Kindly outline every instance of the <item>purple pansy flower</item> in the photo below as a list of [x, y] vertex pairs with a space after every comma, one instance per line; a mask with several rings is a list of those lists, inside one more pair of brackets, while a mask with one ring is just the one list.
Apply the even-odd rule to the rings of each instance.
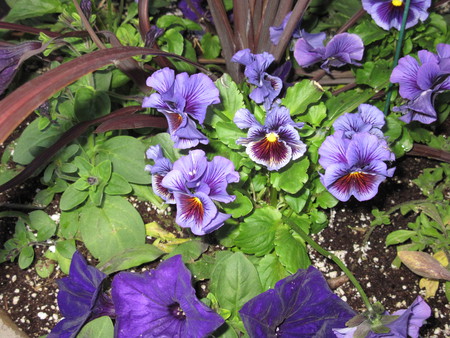
[[[285, 17], [282, 22], [283, 23], [279, 26], [273, 26], [269, 28], [270, 38], [272, 42], [274, 45], [278, 45], [278, 44], [285, 29], [292, 13], [293, 12], [289, 12]], [[297, 39], [301, 37], [300, 22], [299, 22], [292, 35], [292, 38]]]
[[64, 318], [56, 325], [48, 336], [48, 338], [70, 338], [75, 337], [85, 323], [91, 320], [104, 315], [114, 316], [114, 308], [110, 297], [102, 292], [102, 282], [108, 276], [94, 267], [87, 265], [86, 261], [80, 253], [76, 251], [73, 255], [70, 267], [69, 276], [57, 281], [59, 289], [58, 298], [58, 306]]
[[[445, 90], [450, 90], [450, 77], [445, 72], [441, 71], [440, 64], [440, 58], [436, 55], [426, 50], [422, 50], [418, 52], [419, 62], [411, 56], [406, 56], [400, 59], [398, 64], [394, 69], [389, 80], [394, 83], [399, 83], [399, 92], [402, 97], [409, 100], [404, 106], [396, 107], [392, 110], [406, 113], [400, 119], [407, 123], [413, 120], [428, 124], [434, 122], [437, 118], [437, 114], [433, 106], [435, 95]], [[445, 56], [445, 51], [440, 47], [441, 54]]]
[[191, 274], [182, 262], [181, 255], [176, 255], [161, 263], [158, 268], [141, 274], [122, 272], [116, 275], [112, 283], [112, 296], [116, 309], [116, 337], [181, 337], [206, 337], [214, 331], [224, 323], [223, 318], [197, 299], [191, 283]]
[[239, 312], [245, 327], [250, 337], [331, 337], [333, 328], [344, 324], [356, 314], [349, 306], [330, 290], [325, 279], [318, 270], [311, 266], [307, 270], [301, 269], [295, 274], [277, 282], [275, 287], [255, 297], [246, 303]]
[[[393, 28], [400, 30], [404, 11], [405, 1], [401, 0], [362, 0], [363, 7], [372, 18], [378, 26], [386, 30]], [[425, 21], [428, 17], [428, 13], [427, 11], [431, 4], [431, 0], [411, 0], [406, 25], [406, 29], [407, 29], [415, 25], [420, 21]]]
[[439, 61], [439, 66], [442, 73], [446, 74], [450, 74], [450, 45], [448, 44], [441, 43], [436, 46], [436, 49]]
[[340, 116], [333, 124], [335, 131], [340, 130], [344, 131], [344, 136], [350, 139], [355, 133], [364, 132], [368, 132], [377, 136], [380, 138], [384, 138], [384, 134], [381, 130], [385, 123], [385, 117], [382, 111], [376, 107], [368, 104], [361, 104], [358, 108], [358, 113], [346, 113]]
[[201, 22], [200, 21], [201, 19], [205, 19], [207, 17], [208, 21], [211, 21], [210, 14], [210, 13], [205, 10], [205, 6], [203, 6], [202, 1], [203, 0], [182, 0], [178, 2], [178, 7], [182, 12], [184, 17], [193, 21]]
[[295, 160], [301, 157], [306, 151], [306, 145], [300, 139], [298, 132], [295, 128], [299, 129], [303, 127], [303, 123], [296, 123], [292, 120], [288, 108], [274, 104], [271, 110], [267, 112], [265, 124], [261, 125], [251, 113], [246, 109], [239, 109], [236, 113], [234, 119], [235, 124], [241, 129], [248, 129], [248, 138], [239, 138], [236, 143], [246, 146], [246, 151], [250, 158], [256, 163], [264, 165], [270, 170], [278, 170], [288, 164], [291, 160]]
[[226, 203], [234, 201], [235, 197], [230, 195], [226, 192], [227, 184], [239, 181], [239, 174], [234, 170], [234, 166], [231, 161], [221, 156], [217, 156], [210, 162], [207, 161], [204, 150], [193, 150], [187, 155], [177, 160], [173, 165], [173, 170], [166, 174], [162, 181], [162, 186], [172, 193], [176, 202], [177, 208], [176, 223], [182, 227], [187, 227], [191, 228], [192, 232], [197, 235], [203, 235], [211, 232], [221, 227], [224, 223], [231, 215], [219, 212], [213, 200]]
[[174, 71], [168, 68], [164, 68], [153, 73], [147, 80], [147, 85], [155, 89], [159, 93], [154, 93], [149, 96], [144, 98], [142, 107], [155, 108], [167, 117], [169, 128], [169, 132], [176, 148], [184, 149], [194, 147], [200, 143], [204, 144], [208, 144], [208, 139], [197, 129], [193, 118], [202, 124], [205, 118], [207, 108], [209, 105], [219, 103], [219, 92], [210, 78], [203, 74], [195, 74], [190, 76], [186, 73], [179, 74], [175, 77]]
[[[382, 325], [390, 329], [390, 333], [374, 333], [371, 329], [372, 324], [367, 321], [363, 322], [357, 326], [338, 329], [332, 329], [337, 338], [352, 338], [357, 330], [360, 334], [357, 336], [363, 336], [367, 338], [386, 337], [410, 337], [415, 338], [419, 337], [419, 330], [423, 323], [431, 314], [431, 309], [425, 301], [419, 296], [418, 296], [412, 304], [412, 305], [405, 310], [399, 310], [390, 315], [386, 311], [382, 317], [381, 315], [380, 323], [374, 323], [380, 325]], [[391, 316], [396, 316], [399, 317], [395, 319]], [[386, 320], [386, 324], [382, 322]]]
[[392, 153], [389, 149], [386, 141], [366, 132], [358, 133], [354, 134], [351, 139], [346, 138], [343, 130], [337, 130], [335, 134], [326, 138], [319, 150], [320, 157], [319, 162], [325, 169], [325, 174], [321, 175], [321, 182], [331, 194], [341, 201], [348, 201], [352, 195], [359, 201], [363, 201], [368, 200], [374, 197], [378, 191], [378, 185], [388, 177], [392, 177], [394, 172], [395, 168], [388, 169], [384, 161], [390, 161], [394, 158]]
[[362, 60], [364, 49], [364, 45], [362, 39], [356, 34], [343, 33], [335, 35], [324, 47], [325, 33], [311, 34], [302, 31], [302, 38], [297, 41], [294, 48], [294, 56], [299, 65], [303, 67], [308, 67], [320, 61], [324, 61], [320, 67], [328, 72], [330, 67], [341, 67], [347, 64], [360, 65], [357, 61]]
[[155, 194], [161, 197], [166, 203], [170, 204], [174, 204], [175, 200], [172, 193], [166, 188], [162, 186], [162, 181], [166, 174], [171, 171], [173, 167], [172, 162], [168, 159], [164, 157], [162, 149], [160, 145], [152, 146], [146, 151], [146, 157], [154, 161], [154, 165], [146, 165], [144, 169], [152, 174], [152, 188]]
[[41, 42], [35, 41], [31, 41], [15, 45], [7, 46], [0, 46], [0, 95], [6, 90], [13, 79], [16, 73], [21, 62], [22, 62], [28, 58], [41, 52], [41, 48], [42, 46]]
[[267, 69], [274, 60], [274, 56], [266, 52], [259, 54], [252, 54], [249, 48], [239, 51], [232, 57], [231, 61], [246, 65], [244, 73], [248, 80], [248, 82], [256, 86], [250, 94], [250, 98], [259, 104], [263, 103], [266, 108], [271, 106], [272, 103], [279, 94], [282, 88], [282, 80], [277, 77], [269, 75], [266, 71]]

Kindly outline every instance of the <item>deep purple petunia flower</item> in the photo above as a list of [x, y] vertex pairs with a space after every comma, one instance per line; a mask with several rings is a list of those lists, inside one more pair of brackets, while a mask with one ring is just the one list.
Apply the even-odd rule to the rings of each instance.
[[187, 227], [191, 228], [192, 232], [197, 235], [203, 235], [211, 232], [221, 227], [230, 215], [219, 212], [213, 200], [226, 203], [234, 201], [235, 197], [230, 195], [226, 192], [227, 184], [239, 181], [239, 174], [234, 170], [234, 166], [231, 161], [221, 156], [217, 156], [210, 162], [207, 161], [204, 151], [200, 150], [193, 150], [187, 155], [177, 160], [173, 165], [173, 170], [166, 174], [162, 181], [162, 186], [172, 192], [176, 202], [177, 208], [176, 223], [182, 227]]
[[338, 129], [335, 134], [326, 138], [319, 150], [320, 159], [319, 162], [325, 169], [325, 174], [321, 175], [321, 182], [331, 194], [341, 201], [348, 201], [352, 194], [358, 201], [363, 201], [368, 200], [374, 197], [378, 191], [378, 185], [388, 177], [392, 177], [394, 172], [395, 168], [388, 169], [384, 161], [390, 161], [394, 158], [392, 153], [389, 149], [386, 141], [366, 132], [357, 133], [350, 139], [344, 136], [344, 131]]
[[240, 50], [232, 57], [231, 61], [246, 65], [244, 72], [248, 80], [248, 82], [256, 86], [250, 94], [250, 98], [259, 104], [263, 103], [266, 108], [270, 107], [272, 103], [279, 94], [282, 88], [282, 80], [277, 77], [269, 75], [266, 71], [267, 69], [274, 60], [274, 56], [266, 52], [259, 54], [252, 54], [249, 49]]
[[[285, 29], [292, 13], [293, 12], [289, 12], [285, 17], [282, 22], [280, 26], [273, 26], [269, 28], [270, 38], [272, 42], [274, 45], [278, 45], [278, 44]], [[300, 22], [299, 22], [292, 35], [292, 38], [297, 39], [301, 37]]]
[[277, 282], [275, 287], [255, 297], [246, 303], [239, 312], [249, 336], [253, 338], [260, 337], [329, 337], [333, 335], [332, 328], [344, 324], [356, 314], [349, 306], [330, 290], [325, 279], [318, 270], [311, 266], [307, 270], [301, 269], [296, 273]]
[[[400, 30], [401, 28], [402, 19], [405, 5], [403, 0], [362, 0], [363, 7], [372, 18], [378, 26], [386, 30], [393, 28]], [[425, 21], [428, 17], [428, 13], [427, 11], [431, 4], [431, 0], [411, 0], [406, 26], [407, 29], [415, 25], [420, 21]]]
[[330, 67], [341, 67], [347, 64], [361, 65], [357, 62], [363, 58], [364, 46], [362, 39], [356, 34], [343, 33], [335, 35], [324, 47], [325, 33], [311, 34], [307, 34], [306, 32], [302, 32], [302, 38], [297, 41], [294, 48], [294, 56], [299, 65], [303, 67], [308, 67], [318, 62], [324, 61], [320, 67], [328, 72]]
[[179, 74], [175, 77], [174, 71], [168, 68], [164, 68], [153, 73], [147, 80], [147, 85], [155, 89], [159, 93], [154, 93], [149, 96], [144, 98], [142, 107], [155, 108], [166, 116], [168, 122], [170, 135], [175, 144], [174, 147], [184, 149], [194, 147], [200, 143], [204, 144], [208, 144], [208, 139], [197, 129], [193, 118], [202, 124], [205, 118], [207, 107], [220, 102], [218, 90], [210, 78], [203, 74], [195, 74], [190, 76], [186, 73]]
[[162, 181], [166, 174], [171, 171], [173, 167], [172, 162], [168, 159], [164, 157], [162, 149], [160, 145], [152, 146], [146, 151], [146, 157], [154, 161], [154, 165], [146, 165], [145, 170], [152, 174], [152, 188], [155, 194], [161, 197], [166, 203], [170, 204], [174, 204], [175, 200], [172, 193], [166, 188], [162, 186]]
[[35, 41], [31, 41], [15, 45], [7, 46], [0, 46], [0, 95], [7, 89], [9, 85], [12, 81], [19, 67], [20, 63], [28, 58], [41, 52], [41, 48], [42, 46], [41, 42]]
[[57, 281], [59, 287], [58, 300], [58, 306], [64, 318], [56, 325], [48, 336], [48, 338], [70, 338], [75, 337], [85, 323], [88, 321], [104, 315], [115, 316], [114, 309], [111, 298], [102, 292], [102, 282], [108, 276], [94, 267], [89, 266], [83, 257], [79, 252], [75, 252], [73, 256], [68, 277], [65, 277]]
[[161, 263], [158, 268], [141, 274], [122, 272], [116, 275], [112, 283], [112, 296], [116, 309], [116, 337], [172, 337], [176, 338], [191, 337], [203, 338], [209, 335], [224, 323], [223, 318], [197, 299], [191, 283], [191, 274], [182, 262], [181, 255], [176, 255]]
[[364, 132], [368, 132], [377, 136], [380, 138], [384, 138], [384, 134], [381, 130], [385, 123], [385, 117], [382, 111], [376, 107], [368, 104], [361, 104], [358, 108], [358, 112], [353, 114], [351, 113], [346, 113], [340, 116], [333, 124], [335, 131], [340, 130], [344, 131], [344, 136], [350, 139], [355, 133]]
[[[440, 58], [435, 54], [425, 50], [418, 51], [419, 62], [414, 58], [408, 55], [400, 59], [398, 64], [394, 69], [389, 80], [394, 83], [399, 83], [399, 92], [402, 97], [410, 101], [403, 106], [394, 108], [394, 111], [400, 111], [406, 114], [399, 119], [407, 123], [416, 120], [426, 124], [434, 122], [438, 116], [433, 106], [435, 95], [443, 91], [450, 89], [450, 77], [440, 69]], [[445, 56], [445, 52], [440, 48], [440, 52]]]
[[306, 151], [306, 145], [300, 139], [298, 132], [295, 128], [299, 129], [303, 127], [303, 123], [296, 123], [292, 120], [288, 108], [274, 104], [271, 110], [267, 112], [266, 120], [264, 126], [260, 124], [252, 114], [246, 109], [240, 109], [235, 113], [234, 121], [240, 129], [249, 129], [247, 138], [239, 138], [236, 143], [246, 146], [246, 151], [250, 158], [256, 163], [264, 165], [270, 170], [278, 170], [288, 164], [291, 160], [295, 160], [301, 157]]
[[[332, 329], [337, 338], [349, 338], [353, 337], [356, 330], [360, 331], [360, 335], [368, 338], [387, 337], [385, 338], [393, 337], [410, 337], [415, 338], [419, 337], [419, 330], [425, 321], [431, 314], [431, 309], [425, 301], [419, 296], [418, 296], [412, 304], [412, 305], [405, 310], [398, 310], [391, 315], [387, 312], [379, 319], [379, 323], [370, 323], [366, 320], [359, 325], [354, 327], [348, 327], [340, 329]], [[382, 325], [390, 329], [390, 333], [376, 333], [370, 330], [372, 324], [378, 325]], [[398, 318], [392, 321], [392, 316], [398, 316]], [[384, 320], [387, 323], [383, 323]]]

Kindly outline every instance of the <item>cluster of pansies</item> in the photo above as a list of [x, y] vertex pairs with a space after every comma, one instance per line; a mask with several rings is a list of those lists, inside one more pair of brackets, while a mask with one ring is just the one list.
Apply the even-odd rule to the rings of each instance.
[[395, 67], [390, 77], [390, 81], [399, 84], [399, 92], [402, 97], [408, 102], [400, 107], [396, 107], [392, 110], [398, 111], [404, 114], [400, 119], [407, 123], [414, 121], [418, 121], [425, 124], [429, 124], [437, 120], [437, 114], [434, 105], [435, 96], [440, 93], [446, 90], [450, 90], [450, 69], [449, 64], [450, 48], [450, 44], [437, 44], [437, 55], [424, 49], [418, 52], [419, 61], [409, 55], [404, 57], [399, 60], [399, 64]]
[[325, 174], [321, 174], [321, 181], [331, 194], [341, 201], [348, 201], [352, 195], [359, 201], [365, 201], [374, 197], [378, 191], [378, 185], [388, 177], [393, 177], [395, 168], [388, 168], [385, 162], [394, 160], [395, 156], [390, 150], [381, 130], [385, 122], [383, 113], [376, 107], [367, 104], [363, 104], [358, 107], [358, 112], [354, 114], [347, 113], [339, 117], [333, 124], [335, 133], [325, 139], [319, 150], [320, 157], [319, 162], [325, 170]]
[[[115, 320], [115, 337], [207, 337], [220, 327], [224, 322], [223, 318], [197, 298], [191, 281], [192, 275], [183, 263], [181, 255], [174, 256], [160, 263], [156, 269], [141, 273], [119, 272], [112, 280], [110, 294], [104, 291], [106, 275], [94, 267], [90, 266], [79, 252], [75, 252], [72, 258], [69, 276], [58, 281], [59, 289], [58, 304], [64, 317], [47, 337], [52, 338], [62, 337], [69, 338], [75, 337], [86, 323], [101, 316], [109, 316]], [[255, 297], [242, 306], [239, 312], [249, 336], [253, 338], [262, 337], [300, 337], [305, 336], [336, 337], [350, 337], [362, 332], [363, 336], [418, 337], [418, 330], [431, 313], [430, 307], [419, 296], [408, 309], [396, 311], [393, 315], [379, 309], [359, 315], [329, 289], [326, 281], [320, 272], [312, 266], [276, 282], [275, 287]], [[381, 328], [385, 329], [382, 335], [376, 334]]]

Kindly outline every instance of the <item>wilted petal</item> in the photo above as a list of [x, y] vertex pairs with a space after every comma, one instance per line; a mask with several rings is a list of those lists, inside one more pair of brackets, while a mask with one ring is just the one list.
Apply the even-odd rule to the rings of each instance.
[[397, 253], [400, 259], [411, 271], [420, 276], [426, 278], [439, 280], [440, 279], [450, 281], [450, 273], [445, 267], [441, 265], [439, 261], [429, 254], [424, 252], [416, 251], [399, 251]]

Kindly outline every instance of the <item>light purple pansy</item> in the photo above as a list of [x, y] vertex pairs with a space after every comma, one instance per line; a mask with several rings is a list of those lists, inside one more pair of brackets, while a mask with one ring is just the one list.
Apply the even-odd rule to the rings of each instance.
[[61, 313], [64, 317], [52, 330], [47, 337], [50, 338], [75, 338], [84, 324], [91, 320], [104, 315], [115, 316], [114, 308], [111, 298], [102, 292], [102, 284], [107, 275], [92, 266], [89, 266], [86, 261], [80, 253], [76, 251], [73, 255], [68, 276], [57, 281], [59, 289], [58, 296], [58, 305]]
[[[427, 303], [419, 296], [418, 296], [411, 305], [411, 306], [406, 309], [396, 311], [391, 315], [387, 312], [383, 313], [387, 320], [387, 324], [383, 324], [390, 329], [390, 333], [377, 334], [370, 330], [370, 324], [366, 321], [357, 326], [338, 329], [338, 328], [333, 329], [335, 336], [339, 338], [353, 338], [356, 330], [364, 331], [366, 333], [363, 337], [370, 338], [376, 338], [381, 337], [385, 338], [406, 337], [419, 338], [419, 330], [426, 320], [431, 314], [431, 309]], [[389, 320], [389, 316], [398, 316], [398, 318], [393, 321]]]
[[255, 297], [246, 303], [239, 312], [247, 332], [251, 338], [264, 337], [329, 337], [333, 335], [332, 328], [343, 325], [356, 314], [349, 306], [331, 291], [325, 279], [317, 269], [311, 266], [307, 270], [301, 269], [296, 273], [277, 282], [275, 287]]
[[394, 158], [393, 154], [389, 149], [386, 141], [366, 132], [358, 133], [354, 134], [351, 139], [346, 138], [343, 130], [337, 130], [335, 134], [326, 138], [319, 150], [320, 159], [319, 162], [325, 169], [325, 174], [321, 174], [321, 182], [331, 194], [341, 201], [348, 201], [352, 195], [359, 201], [365, 201], [371, 199], [377, 194], [379, 184], [384, 181], [387, 177], [392, 177], [394, 172], [395, 168], [388, 169], [385, 161], [390, 161]]
[[[434, 122], [437, 118], [437, 114], [434, 108], [434, 100], [437, 93], [450, 89], [450, 78], [446, 72], [441, 70], [440, 62], [441, 58], [437, 55], [426, 50], [420, 50], [418, 54], [419, 61], [409, 55], [401, 58], [391, 74], [390, 81], [399, 84], [399, 92], [402, 97], [409, 100], [405, 105], [392, 109], [395, 111], [399, 111], [405, 114], [400, 119], [407, 123], [416, 120], [422, 123], [428, 124]], [[445, 60], [446, 51], [445, 48], [440, 48], [441, 54]]]
[[303, 67], [308, 67], [318, 62], [323, 61], [321, 68], [329, 72], [329, 67], [341, 67], [347, 64], [360, 65], [357, 61], [362, 59], [364, 51], [364, 45], [362, 39], [356, 34], [343, 33], [335, 35], [324, 47], [325, 33], [311, 34], [305, 34], [306, 32], [302, 34], [302, 38], [297, 41], [294, 48], [294, 56], [299, 65]]
[[285, 107], [274, 104], [271, 110], [267, 112], [265, 124], [261, 125], [256, 119], [248, 110], [244, 108], [237, 111], [233, 120], [240, 129], [249, 129], [247, 138], [239, 138], [236, 143], [246, 146], [246, 151], [250, 158], [256, 163], [264, 165], [270, 170], [278, 170], [287, 165], [291, 160], [295, 160], [301, 157], [306, 151], [306, 145], [301, 141], [297, 129], [303, 128], [303, 123], [295, 123], [290, 116], [289, 110]]
[[190, 228], [193, 233], [197, 235], [204, 235], [220, 228], [231, 215], [219, 212], [217, 207], [213, 201], [228, 203], [234, 201], [235, 196], [229, 195], [226, 191], [228, 184], [239, 181], [239, 174], [234, 170], [234, 166], [231, 161], [221, 156], [217, 156], [210, 162], [207, 161], [204, 150], [192, 150], [188, 155], [181, 158], [174, 162], [173, 169], [162, 179], [162, 186], [172, 193], [175, 199], [177, 207], [176, 221], [179, 226]]
[[164, 68], [153, 73], [147, 80], [147, 85], [153, 88], [158, 92], [144, 98], [142, 106], [149, 108], [154, 108], [165, 115], [167, 119], [169, 127], [169, 132], [176, 148], [185, 149], [195, 147], [200, 143], [204, 144], [208, 144], [208, 140], [197, 128], [193, 119], [197, 120], [201, 125], [204, 121], [208, 105], [220, 103], [219, 92], [210, 78], [203, 74], [195, 74], [190, 76], [186, 73], [179, 74], [175, 77], [174, 71], [168, 68]]
[[[378, 26], [386, 30], [393, 28], [400, 30], [405, 6], [405, 1], [401, 0], [362, 0], [363, 7], [372, 18]], [[411, 0], [406, 25], [406, 29], [407, 29], [415, 25], [420, 21], [425, 21], [429, 15], [427, 11], [431, 4], [431, 0]]]
[[441, 72], [445, 74], [450, 74], [450, 44], [447, 44], [441, 43], [436, 46], [437, 56], [438, 54], [439, 65]]
[[220, 327], [224, 322], [223, 318], [205, 305], [197, 298], [191, 280], [191, 273], [182, 262], [181, 255], [176, 255], [163, 262], [155, 269], [141, 274], [125, 272], [121, 272], [114, 277], [112, 284], [112, 296], [116, 309], [115, 336], [119, 338], [138, 337], [170, 337], [179, 338], [188, 337], [199, 338], [206, 337]]
[[163, 155], [163, 151], [160, 145], [152, 146], [146, 151], [146, 157], [154, 161], [154, 165], [146, 165], [144, 169], [152, 174], [152, 188], [155, 194], [161, 197], [166, 203], [170, 204], [174, 204], [175, 200], [172, 193], [166, 188], [162, 186], [162, 181], [166, 174], [171, 171], [173, 167], [172, 162]]
[[259, 104], [264, 103], [266, 109], [272, 105], [272, 103], [279, 94], [282, 88], [282, 80], [278, 77], [269, 75], [266, 71], [274, 59], [273, 55], [266, 52], [259, 54], [252, 54], [248, 48], [243, 50], [239, 51], [232, 57], [231, 61], [245, 65], [244, 73], [247, 78], [249, 83], [256, 86], [248, 96], [254, 101]]
[[[289, 12], [285, 17], [282, 22], [281, 25], [277, 26], [273, 26], [269, 28], [270, 39], [274, 45], [278, 45], [278, 44], [285, 29], [292, 13], [293, 12]], [[292, 38], [297, 39], [301, 37], [300, 22], [299, 22], [292, 35]]]

